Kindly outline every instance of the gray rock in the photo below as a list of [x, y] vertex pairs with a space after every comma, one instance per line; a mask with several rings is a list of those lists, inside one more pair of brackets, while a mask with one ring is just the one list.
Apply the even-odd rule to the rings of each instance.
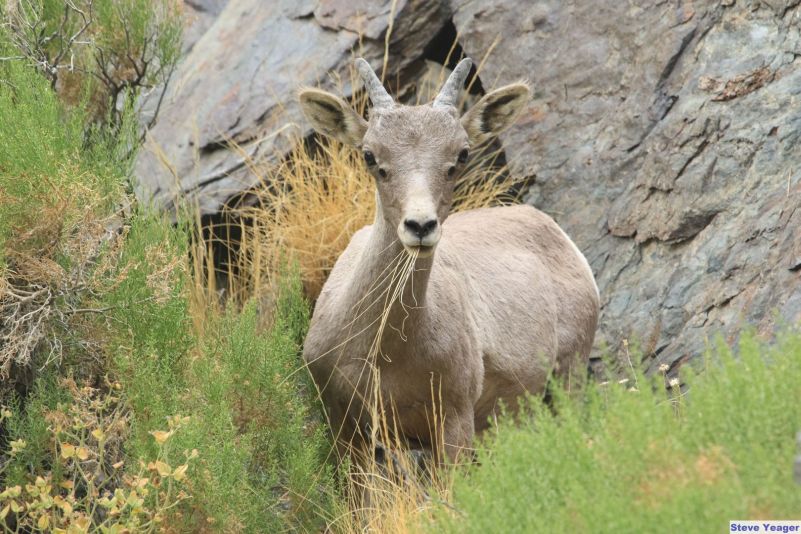
[[229, 0], [184, 0], [184, 12], [185, 28], [182, 37], [183, 50], [184, 54], [188, 53], [194, 45], [211, 26], [227, 4]]
[[[279, 0], [272, 2], [257, 0], [240, 0], [226, 4], [211, 26], [193, 46], [173, 77], [156, 124], [148, 133], [144, 149], [138, 157], [135, 170], [137, 196], [143, 201], [173, 213], [178, 198], [198, 205], [203, 214], [215, 213], [240, 193], [256, 186], [258, 179], [247, 167], [247, 161], [273, 157], [286, 151], [293, 135], [305, 135], [310, 131], [302, 118], [295, 99], [297, 88], [304, 85], [336, 86], [341, 79], [341, 90], [347, 94], [351, 92], [349, 71], [352, 54], [358, 51], [378, 68], [383, 54], [391, 2], [344, 2], [340, 0]], [[399, 77], [420, 57], [428, 36], [432, 36], [445, 24], [445, 13], [436, 2], [401, 1], [397, 2], [389, 47], [391, 54], [387, 79]], [[360, 45], [358, 32], [367, 32]], [[238, 145], [238, 150], [229, 149], [232, 144]]]
[[619, 349], [623, 339], [638, 339], [653, 370], [665, 362], [672, 367], [702, 352], [718, 334], [732, 342], [741, 328], [751, 324], [762, 337], [771, 338], [777, 318], [791, 324], [801, 319], [801, 241], [796, 208], [801, 200], [801, 127], [800, 2], [658, 2], [643, 8], [624, 2], [540, 1], [523, 10], [518, 1], [456, 2], [454, 20], [467, 55], [482, 58], [502, 30], [502, 38], [480, 75], [483, 81], [528, 78], [536, 94], [527, 112], [502, 141], [509, 160], [518, 172], [536, 179], [536, 192], [527, 199], [556, 218], [586, 254], [598, 278], [603, 304], [598, 337], [599, 345]]
[[[387, 80], [399, 80], [404, 95], [417, 75], [432, 71], [430, 46], [444, 46], [434, 36], [451, 21], [463, 52], [484, 64], [478, 75], [484, 89], [523, 78], [531, 81], [535, 94], [527, 110], [501, 140], [513, 171], [535, 184], [524, 198], [553, 216], [585, 252], [597, 277], [603, 303], [597, 345], [618, 352], [625, 338], [639, 343], [652, 370], [665, 363], [674, 368], [702, 352], [718, 335], [731, 342], [747, 324], [768, 340], [779, 323], [795, 324], [801, 319], [801, 209], [801, 0], [662, 0], [652, 3], [564, 0], [400, 1], [394, 13]], [[263, 2], [240, 0], [228, 4], [190, 51], [176, 75], [160, 117], [137, 164], [139, 197], [171, 210], [176, 198], [190, 198], [206, 213], [214, 212], [257, 182], [226, 144], [233, 139], [252, 158], [269, 158], [286, 151], [289, 128], [304, 136], [309, 131], [297, 108], [293, 94], [298, 85], [334, 86], [341, 77], [341, 91], [350, 95], [349, 60], [363, 33], [361, 53], [379, 67], [390, 13], [391, 1], [341, 0]]]
[[[228, 0], [186, 0], [183, 4], [183, 32], [181, 38], [181, 55], [184, 56], [188, 54], [200, 38], [211, 26], [227, 3]], [[160, 83], [155, 87], [141, 95], [138, 105], [138, 116], [143, 129], [154, 123], [160, 112], [164, 99], [165, 83]], [[121, 110], [125, 100], [121, 98], [120, 102]]]

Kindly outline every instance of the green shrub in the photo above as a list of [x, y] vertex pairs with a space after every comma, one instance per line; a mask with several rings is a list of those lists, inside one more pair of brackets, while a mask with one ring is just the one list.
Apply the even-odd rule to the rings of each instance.
[[80, 107], [92, 123], [108, 125], [115, 129], [123, 123], [122, 100], [132, 105], [142, 91], [167, 82], [178, 58], [183, 24], [181, 15], [182, 3], [174, 0], [7, 0], [0, 7], [0, 13], [7, 38], [14, 46], [13, 54], [5, 56], [34, 68], [45, 78], [63, 101], [73, 107]]
[[20, 410], [19, 403], [12, 403], [5, 422], [8, 442], [16, 442], [16, 453], [10, 456], [8, 463], [3, 466], [4, 483], [9, 486], [25, 484], [28, 474], [35, 472], [43, 472], [48, 466], [52, 449], [46, 414], [57, 407], [58, 403], [69, 401], [69, 395], [64, 393], [58, 386], [53, 374], [39, 378], [26, 401], [25, 411]]
[[454, 504], [461, 514], [439, 509], [427, 530], [453, 532], [542, 532], [546, 531], [641, 532], [657, 530], [677, 532], [711, 532], [726, 528], [731, 519], [796, 519], [801, 508], [801, 488], [792, 481], [795, 434], [801, 427], [801, 336], [787, 333], [776, 346], [764, 346], [745, 336], [736, 358], [728, 348], [720, 346], [717, 359], [708, 359], [707, 369], [697, 376], [687, 373], [688, 391], [681, 395], [677, 388], [665, 396], [661, 376], [654, 382], [638, 375], [636, 383], [592, 385], [581, 400], [570, 399], [562, 392], [557, 394], [555, 414], [536, 400], [531, 402], [531, 412], [518, 426], [507, 420], [482, 445], [478, 466], [466, 467], [456, 479]]
[[[140, 528], [167, 520], [178, 530], [307, 531], [317, 529], [332, 515], [334, 494], [332, 469], [325, 463], [328, 444], [313, 405], [313, 390], [298, 355], [308, 322], [308, 309], [297, 275], [287, 276], [279, 292], [273, 324], [266, 328], [254, 301], [240, 311], [232, 309], [222, 314], [208, 308], [202, 333], [195, 330], [192, 314], [203, 313], [191, 305], [186, 231], [159, 217], [135, 213], [118, 241], [109, 244], [95, 274], [101, 280], [94, 297], [87, 297], [83, 305], [99, 310], [74, 336], [100, 344], [105, 358], [105, 385], [94, 395], [100, 399], [112, 394], [125, 415], [123, 428], [106, 423], [98, 401], [80, 402], [80, 387], [65, 387], [57, 375], [74, 373], [69, 364], [40, 378], [31, 395], [10, 407], [14, 416], [3, 422], [7, 450], [15, 450], [0, 476], [9, 493], [0, 498], [0, 509], [24, 504], [22, 520], [64, 526], [68, 517], [53, 512], [43, 520], [42, 505], [59, 495], [82, 522], [107, 494], [75, 500], [59, 485], [77, 460], [61, 457], [59, 443], [85, 443], [87, 451], [101, 451], [98, 441], [64, 434], [53, 423], [77, 405], [87, 428], [116, 428], [119, 432], [115, 463], [124, 460], [125, 467], [112, 473], [120, 480], [110, 491], [136, 492], [139, 480], [167, 479], [183, 462], [188, 466], [180, 474], [180, 492], [164, 493], [160, 485], [151, 489], [148, 497], [134, 492], [132, 499], [145, 499], [135, 513], [117, 517], [121, 525]], [[93, 526], [111, 525], [94, 518]], [[41, 479], [42, 488], [36, 489], [34, 481]], [[21, 496], [10, 489], [23, 487]], [[86, 452], [92, 458], [101, 452]]]
[[[40, 253], [42, 248], [53, 247], [49, 241], [61, 239], [60, 231], [70, 229], [90, 212], [107, 213], [114, 202], [119, 202], [124, 177], [110, 163], [117, 154], [104, 154], [100, 147], [87, 152], [85, 148], [84, 116], [79, 110], [66, 111], [44, 78], [26, 64], [18, 61], [0, 61], [0, 268], [6, 261], [6, 241], [14, 234], [16, 238], [12, 244], [16, 253]], [[14, 53], [0, 27], [0, 55], [5, 56]], [[48, 227], [30, 235], [32, 229], [41, 228], [43, 220], [49, 222]]]
[[[130, 143], [138, 123], [129, 108], [123, 115], [122, 122], [114, 132], [101, 126], [87, 127], [85, 115], [79, 108], [69, 109], [63, 106], [43, 77], [23, 61], [0, 61], [0, 319], [0, 400], [7, 398], [10, 389], [21, 381], [30, 386], [37, 373], [30, 369], [48, 367], [76, 347], [75, 357], [86, 351], [86, 345], [72, 335], [82, 318], [73, 310], [84, 308], [82, 301], [96, 289], [93, 285], [96, 260], [111, 235], [108, 230], [114, 225], [112, 217], [115, 208], [125, 203], [124, 191], [133, 152]], [[14, 49], [8, 39], [6, 26], [0, 28], [0, 56], [14, 55]]]
[[169, 431], [153, 432], [157, 450], [150, 460], [127, 466], [122, 446], [128, 433], [128, 409], [115, 392], [119, 388], [100, 389], [79, 385], [69, 377], [50, 384], [40, 377], [37, 389], [28, 399], [24, 415], [5, 408], [0, 415], [0, 422], [7, 423], [12, 439], [7, 461], [0, 465], [0, 473], [7, 482], [0, 492], [0, 528], [5, 532], [153, 532], [167, 520], [169, 512], [189, 497], [185, 490], [187, 469], [196, 457], [194, 453], [182, 454], [171, 446], [169, 436], [181, 430], [183, 419], [174, 417], [168, 421]]
[[303, 300], [298, 276], [290, 276], [280, 291], [275, 322], [269, 329], [261, 325], [255, 301], [240, 311], [230, 310], [220, 316], [208, 309], [203, 332], [194, 332], [191, 316], [199, 311], [190, 308], [186, 261], [175, 261], [186, 256], [185, 233], [154, 217], [135, 217], [128, 232], [118, 269], [119, 280], [112, 276], [103, 306], [115, 309], [113, 324], [116, 338], [109, 345], [115, 348], [117, 374], [132, 408], [132, 436], [127, 449], [132, 458], [151, 458], [155, 447], [152, 432], [162, 430], [171, 416], [185, 418], [181, 433], [172, 438], [176, 450], [199, 452], [197, 461], [188, 474], [191, 498], [173, 519], [182, 522], [184, 531], [194, 531], [202, 526], [225, 530], [267, 531], [318, 527], [331, 503], [331, 474], [324, 462], [327, 443], [312, 409], [306, 370], [300, 368], [299, 350], [308, 322], [308, 304]]
[[[305, 329], [306, 322], [295, 322], [278, 315], [274, 324], [267, 332], [260, 328], [256, 305], [252, 302], [241, 312], [229, 312], [211, 327], [203, 347], [202, 355], [193, 361], [186, 404], [197, 407], [197, 438], [204, 442], [199, 463], [207, 469], [199, 478], [204, 481], [205, 500], [217, 524], [235, 521], [248, 531], [275, 531], [300, 528], [304, 531], [318, 529], [330, 506], [331, 474], [324, 463], [327, 444], [318, 420], [310, 412], [310, 391], [305, 370], [299, 371], [299, 328]], [[294, 277], [290, 288], [279, 306], [301, 317], [307, 317], [307, 304], [301, 299], [298, 278]], [[214, 452], [204, 457], [203, 449]]]
[[[278, 292], [274, 324], [266, 326], [256, 303], [221, 313], [216, 306], [204, 306], [189, 272], [189, 225], [176, 225], [134, 206], [110, 219], [115, 207], [123, 202], [139, 132], [132, 104], [98, 122], [95, 98], [97, 89], [80, 69], [42, 73], [31, 65], [58, 56], [63, 35], [41, 42], [36, 40], [55, 31], [74, 33], [86, 2], [63, 3], [57, 0], [15, 0], [0, 7], [4, 16], [23, 5], [29, 7], [0, 26], [0, 57], [25, 56], [23, 60], [0, 61], [0, 312], [3, 338], [25, 340], [0, 348], [0, 530], [69, 528], [93, 531], [116, 528], [148, 532], [166, 524], [174, 531], [316, 531], [333, 512], [332, 475], [326, 460], [328, 450], [299, 351], [310, 318], [297, 275], [287, 275]], [[106, 84], [107, 97], [117, 103], [118, 90], [133, 91], [158, 82], [175, 61], [179, 29], [173, 1], [125, 0], [95, 3], [92, 24], [75, 50], [77, 66], [95, 65], [92, 54], [103, 53], [117, 76]], [[41, 33], [26, 33], [26, 21], [39, 20]], [[148, 75], [136, 80], [146, 63]], [[36, 290], [36, 301], [25, 298]]]

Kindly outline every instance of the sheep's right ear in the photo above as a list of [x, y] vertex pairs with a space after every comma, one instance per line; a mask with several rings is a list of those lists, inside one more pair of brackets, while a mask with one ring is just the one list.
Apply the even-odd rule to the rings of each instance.
[[344, 101], [331, 93], [316, 89], [304, 89], [299, 94], [299, 99], [302, 111], [312, 124], [315, 130], [327, 136], [332, 137], [347, 145], [356, 146], [361, 144], [367, 128], [367, 122]]

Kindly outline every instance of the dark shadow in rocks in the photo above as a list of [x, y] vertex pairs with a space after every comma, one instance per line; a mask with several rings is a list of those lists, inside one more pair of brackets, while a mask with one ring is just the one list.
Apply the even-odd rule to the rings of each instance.
[[[445, 66], [449, 69], [453, 70], [461, 59], [465, 56], [463, 48], [457, 40], [457, 31], [453, 22], [450, 18], [442, 28], [426, 46], [423, 51], [423, 59], [430, 60]], [[476, 58], [471, 58], [475, 60], [468, 75], [466, 82], [467, 86], [470, 87], [470, 94], [475, 95], [484, 95], [485, 91], [480, 79], [477, 76], [477, 70], [475, 62]]]

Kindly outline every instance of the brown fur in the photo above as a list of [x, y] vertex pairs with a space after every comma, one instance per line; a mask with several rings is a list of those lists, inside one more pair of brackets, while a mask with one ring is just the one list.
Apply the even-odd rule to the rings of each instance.
[[[550, 373], [566, 374], [577, 365], [584, 368], [593, 342], [600, 302], [592, 273], [582, 254], [550, 217], [529, 206], [489, 208], [450, 215], [454, 176], [447, 173], [452, 166], [461, 171], [458, 153], [509, 126], [525, 103], [529, 94], [526, 85], [516, 84], [488, 94], [459, 121], [455, 109], [421, 106], [374, 109], [367, 123], [339, 99], [317, 90], [301, 93], [304, 110], [317, 130], [358, 145], [375, 157], [377, 215], [374, 224], [357, 232], [336, 264], [318, 299], [303, 352], [340, 443], [348, 443], [368, 429], [376, 377], [389, 428], [397, 428], [402, 437], [435, 449], [434, 412], [443, 415], [444, 447], [450, 458], [470, 445], [475, 433], [484, 429], [502, 401], [513, 409], [521, 393], [542, 393]], [[385, 301], [372, 302], [390, 282], [384, 278], [392, 260], [403, 255], [404, 249], [421, 253], [398, 301], [391, 304], [387, 328], [380, 339], [380, 354], [367, 361]], [[439, 224], [431, 234], [421, 238], [407, 232], [403, 220], [433, 220]]]

